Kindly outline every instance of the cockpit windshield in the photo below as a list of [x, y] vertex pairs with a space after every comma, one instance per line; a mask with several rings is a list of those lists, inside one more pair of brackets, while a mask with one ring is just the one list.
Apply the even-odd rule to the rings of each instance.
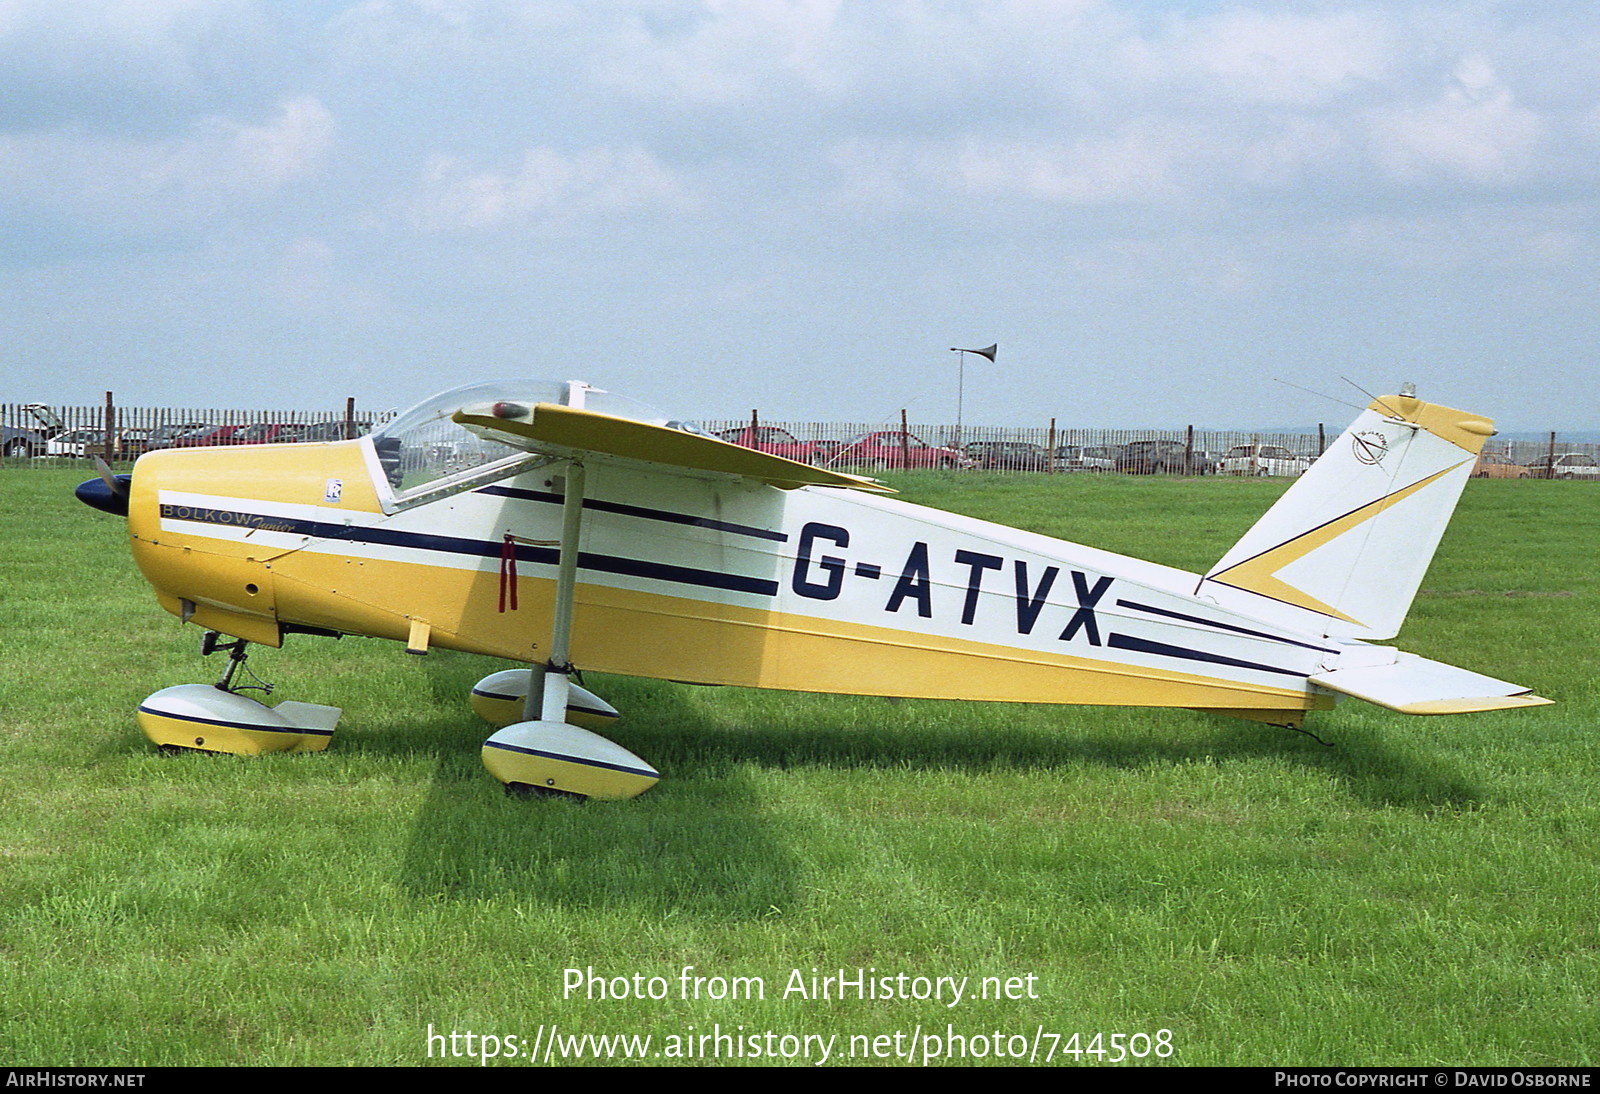
[[512, 471], [518, 462], [537, 463], [541, 458], [453, 422], [452, 417], [459, 410], [486, 407], [504, 408], [500, 416], [517, 417], [541, 403], [564, 405], [657, 425], [680, 426], [655, 409], [631, 399], [599, 390], [577, 381], [502, 380], [465, 386], [434, 396], [404, 412], [371, 434], [371, 442], [398, 503], [407, 504], [439, 496]]

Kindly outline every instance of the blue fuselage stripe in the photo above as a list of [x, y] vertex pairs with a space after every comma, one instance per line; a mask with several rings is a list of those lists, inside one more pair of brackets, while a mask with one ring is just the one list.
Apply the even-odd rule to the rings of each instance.
[[1338, 652], [1326, 647], [1300, 641], [1283, 636], [1241, 627], [1170, 610], [1119, 599], [1117, 605], [1154, 615], [1176, 619], [1249, 636], [1256, 637], [1326, 653]]
[[[370, 544], [486, 558], [501, 558], [503, 543], [367, 527], [201, 507], [162, 504], [160, 513], [163, 518], [308, 536], [319, 539]], [[581, 569], [644, 578], [667, 582], [775, 597], [778, 591], [777, 581], [691, 567], [579, 551], [578, 564]], [[516, 560], [555, 566], [560, 554], [555, 548], [518, 544], [515, 550]]]
[[1108, 645], [1114, 648], [1153, 655], [1222, 665], [1302, 678], [1307, 676], [1306, 672], [1266, 665], [1198, 650], [1175, 646], [1112, 632], [1107, 638]]

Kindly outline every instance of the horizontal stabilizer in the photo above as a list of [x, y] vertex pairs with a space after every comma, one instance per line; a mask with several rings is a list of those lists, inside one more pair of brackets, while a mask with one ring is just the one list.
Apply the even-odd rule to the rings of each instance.
[[887, 493], [895, 492], [871, 479], [817, 467], [686, 430], [549, 403], [534, 405], [531, 417], [504, 417], [493, 408], [464, 408], [453, 415], [453, 421], [514, 447], [560, 455], [588, 453], [727, 474], [752, 479], [787, 489], [810, 485], [833, 486]]
[[1394, 664], [1338, 669], [1309, 676], [1312, 683], [1404, 714], [1453, 714], [1547, 705], [1552, 701], [1531, 694], [1530, 689], [1400, 651]]

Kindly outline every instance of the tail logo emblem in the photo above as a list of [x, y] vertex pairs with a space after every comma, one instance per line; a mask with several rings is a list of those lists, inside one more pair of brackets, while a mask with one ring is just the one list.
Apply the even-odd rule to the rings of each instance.
[[1388, 453], [1387, 439], [1382, 433], [1374, 431], [1362, 431], [1352, 436], [1352, 445], [1353, 453], [1357, 460], [1367, 465], [1375, 465], [1381, 462]]

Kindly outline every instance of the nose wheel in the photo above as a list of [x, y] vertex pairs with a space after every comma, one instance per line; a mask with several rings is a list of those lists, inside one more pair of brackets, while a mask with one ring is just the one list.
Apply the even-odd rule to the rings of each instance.
[[587, 796], [549, 787], [539, 787], [524, 783], [511, 782], [503, 786], [507, 797], [523, 800], [540, 800], [563, 801], [575, 804], [583, 804], [589, 800]]
[[[247, 755], [271, 752], [305, 752], [326, 750], [342, 711], [336, 707], [286, 701], [270, 707], [240, 692], [253, 689], [269, 695], [273, 688], [245, 667], [247, 642], [241, 639], [225, 644], [217, 632], [205, 632], [200, 649], [203, 656], [226, 649], [229, 661], [215, 685], [189, 684], [165, 688], [146, 698], [138, 708], [137, 720], [144, 735], [162, 751], [191, 750]], [[235, 684], [236, 675], [242, 670], [256, 683]]]

